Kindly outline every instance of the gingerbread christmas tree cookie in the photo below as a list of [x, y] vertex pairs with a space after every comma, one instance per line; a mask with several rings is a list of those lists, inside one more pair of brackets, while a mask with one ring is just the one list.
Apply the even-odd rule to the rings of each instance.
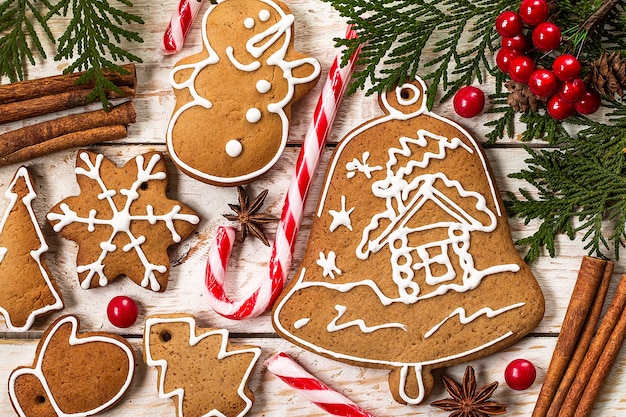
[[268, 0], [226, 0], [210, 6], [202, 22], [203, 51], [179, 61], [169, 77], [176, 96], [176, 104], [167, 132], [167, 147], [173, 162], [183, 171], [194, 178], [212, 184], [229, 186], [246, 183], [263, 174], [277, 162], [287, 142], [291, 113], [291, 105], [316, 85], [320, 74], [320, 66], [317, 61], [294, 50], [294, 16], [283, 2]]
[[165, 161], [160, 153], [152, 152], [137, 156], [119, 168], [101, 154], [81, 150], [77, 157], [76, 176], [81, 192], [80, 196], [68, 197], [51, 209], [47, 216], [55, 231], [65, 237], [78, 243], [77, 268], [81, 287], [86, 289], [106, 285], [120, 275], [126, 275], [137, 284], [155, 291], [164, 291], [167, 285], [170, 263], [167, 251], [168, 247], [183, 240], [194, 230], [200, 219], [190, 208], [178, 201], [166, 197], [167, 178]]
[[174, 315], [151, 316], [146, 319], [144, 338], [144, 359], [147, 364], [158, 368], [158, 395], [163, 398], [171, 398], [175, 401], [177, 417], [210, 416], [238, 417], [246, 414], [252, 406], [254, 395], [248, 387], [248, 381], [262, 351], [259, 347], [230, 344], [229, 331], [222, 329], [198, 328], [194, 316], [178, 314]]
[[535, 278], [514, 247], [503, 207], [486, 159], [476, 141], [458, 125], [426, 110], [425, 84], [418, 79], [388, 92], [379, 98], [385, 115], [357, 127], [339, 144], [329, 164], [304, 257], [301, 266], [274, 306], [273, 323], [278, 333], [290, 341], [327, 357], [357, 365], [390, 369], [390, 387], [395, 400], [406, 403], [421, 403], [433, 387], [432, 370], [484, 356], [510, 345], [532, 330], [544, 315], [544, 298]]
[[63, 301], [55, 281], [51, 275], [43, 256], [49, 249], [34, 213], [32, 202], [36, 195], [32, 181], [26, 168], [21, 166], [16, 173], [5, 194], [9, 202], [0, 225], [0, 314], [4, 317], [7, 328], [12, 331], [25, 331], [30, 329], [37, 316], [51, 313], [63, 308]]

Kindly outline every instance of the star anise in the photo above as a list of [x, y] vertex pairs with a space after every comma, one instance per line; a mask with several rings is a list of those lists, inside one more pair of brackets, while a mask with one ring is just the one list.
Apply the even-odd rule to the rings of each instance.
[[250, 203], [249, 198], [243, 186], [237, 186], [239, 205], [227, 204], [235, 214], [225, 214], [222, 216], [231, 221], [239, 221], [242, 228], [242, 241], [245, 240], [249, 233], [263, 242], [267, 246], [269, 246], [269, 242], [260, 225], [273, 222], [277, 222], [279, 218], [267, 214], [257, 213], [263, 204], [269, 190], [265, 190], [261, 193]]
[[489, 399], [496, 389], [498, 385], [497, 381], [491, 383], [477, 390], [474, 368], [467, 366], [463, 378], [462, 386], [458, 384], [453, 380], [446, 376], [442, 376], [442, 380], [446, 389], [452, 398], [444, 399], [432, 402], [431, 406], [447, 411], [453, 411], [448, 417], [489, 417], [489, 416], [506, 414], [506, 405]]

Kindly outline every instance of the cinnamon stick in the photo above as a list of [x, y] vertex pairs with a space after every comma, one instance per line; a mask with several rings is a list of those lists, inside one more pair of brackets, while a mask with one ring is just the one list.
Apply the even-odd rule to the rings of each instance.
[[[3, 104], [71, 91], [93, 88], [93, 83], [87, 84], [76, 84], [77, 79], [85, 73], [83, 72], [72, 73], [54, 76], [2, 85], [0, 85], [0, 104]], [[129, 64], [122, 66], [129, 74], [121, 74], [113, 72], [105, 72], [105, 76], [114, 84], [119, 87], [124, 86], [135, 88], [136, 84], [136, 70], [134, 64]]]
[[0, 166], [3, 166], [24, 161], [55, 152], [75, 147], [81, 147], [107, 141], [121, 139], [127, 136], [127, 127], [123, 125], [112, 125], [110, 126], [104, 126], [72, 133], [47, 140], [47, 141], [23, 148], [6, 156], [0, 157]]
[[626, 311], [622, 309], [622, 313], [618, 322], [606, 345], [587, 385], [576, 412], [576, 416], [587, 417], [591, 414], [592, 409], [596, 399], [616, 359], [620, 352], [626, 336]]
[[[592, 391], [601, 387], [591, 387], [592, 374], [596, 373], [596, 369], [600, 369], [600, 358], [606, 355], [604, 351], [612, 347], [617, 343], [621, 346], [624, 336], [618, 334], [618, 322], [623, 320], [624, 312], [626, 305], [626, 277], [622, 277], [615, 294], [607, 311], [578, 371], [564, 402], [559, 417], [574, 416], [582, 415], [580, 409], [582, 402], [582, 398], [588, 389]], [[610, 356], [604, 358], [601, 372], [608, 373], [607, 363], [611, 358]], [[596, 375], [594, 378], [596, 381], [605, 378], [607, 375]], [[589, 394], [587, 394], [586, 403], [590, 401]]]
[[545, 376], [532, 417], [545, 417], [556, 392], [575, 347], [591, 306], [595, 297], [607, 265], [607, 261], [585, 256], [583, 258], [571, 299], [564, 318], [560, 334], [558, 338], [552, 358]]
[[[64, 110], [88, 104], [87, 98], [91, 92], [91, 89], [82, 89], [80, 90], [73, 90], [15, 102], [0, 104], [0, 124], [16, 121]], [[135, 96], [135, 88], [127, 86], [121, 86], [120, 89], [125, 93], [122, 95], [112, 91], [107, 91], [106, 95], [108, 99], [123, 97], [131, 97]]]
[[109, 113], [101, 110], [71, 115], [47, 121], [5, 133], [0, 135], [0, 157], [4, 157], [21, 149], [41, 143], [51, 139], [67, 135], [71, 133], [83, 131], [99, 127], [115, 125], [127, 125], [136, 121], [136, 113], [132, 102], [126, 102], [114, 107]]
[[597, 294], [579, 338], [577, 345], [557, 390], [553, 400], [547, 413], [547, 417], [557, 417], [579, 369], [586, 355], [595, 333], [598, 322], [600, 318], [611, 281], [612, 276], [614, 269], [614, 262], [608, 262], [601, 281]]

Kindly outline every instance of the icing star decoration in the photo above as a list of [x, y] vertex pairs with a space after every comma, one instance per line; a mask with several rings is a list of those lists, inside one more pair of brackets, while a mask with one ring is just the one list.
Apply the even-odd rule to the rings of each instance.
[[235, 214], [225, 214], [222, 216], [231, 221], [239, 221], [242, 228], [242, 241], [246, 239], [249, 233], [261, 241], [267, 246], [271, 246], [260, 225], [279, 221], [277, 217], [257, 212], [262, 206], [269, 190], [265, 190], [261, 193], [250, 203], [249, 198], [243, 186], [237, 186], [239, 205], [228, 204]]
[[323, 270], [322, 272], [324, 277], [330, 276], [332, 280], [335, 279], [335, 273], [341, 276], [342, 272], [336, 265], [336, 255], [334, 251], [330, 251], [327, 258], [323, 252], [319, 252], [320, 258], [316, 262]]
[[491, 383], [477, 390], [474, 368], [467, 366], [463, 377], [463, 383], [460, 385], [450, 378], [444, 375], [442, 376], [442, 380], [446, 389], [452, 398], [444, 399], [436, 401], [430, 403], [431, 406], [447, 411], [451, 411], [450, 417], [487, 417], [498, 415], [506, 414], [506, 405], [489, 399], [496, 389], [498, 385], [497, 381]]
[[351, 231], [353, 230], [351, 223], [350, 214], [354, 211], [355, 207], [352, 207], [350, 210], [346, 211], [346, 197], [341, 195], [341, 211], [329, 210], [329, 214], [331, 215], [333, 219], [329, 229], [332, 232], [342, 225], [346, 227]]

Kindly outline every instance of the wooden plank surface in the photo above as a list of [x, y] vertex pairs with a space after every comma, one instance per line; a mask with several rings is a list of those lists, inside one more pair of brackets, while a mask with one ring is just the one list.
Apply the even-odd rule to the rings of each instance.
[[[208, 306], [203, 274], [209, 244], [218, 226], [230, 224], [220, 215], [229, 211], [227, 204], [237, 202], [234, 188], [220, 188], [198, 182], [179, 172], [168, 160], [169, 196], [185, 202], [203, 217], [195, 234], [171, 251], [172, 270], [167, 292], [160, 294], [152, 293], [123, 278], [106, 287], [87, 291], [80, 289], [75, 271], [76, 244], [57, 236], [43, 219], [50, 208], [63, 198], [78, 193], [73, 174], [76, 152], [72, 150], [28, 161], [38, 194], [34, 207], [51, 248], [46, 258], [66, 301], [64, 312], [79, 315], [84, 330], [103, 330], [121, 333], [129, 338], [135, 348], [138, 362], [137, 375], [131, 389], [118, 406], [103, 414], [107, 416], [174, 416], [172, 401], [159, 399], [156, 390], [156, 371], [143, 365], [140, 340], [145, 317], [150, 314], [182, 312], [194, 314], [201, 325], [226, 328], [236, 335], [236, 341], [262, 346], [263, 355], [250, 384], [257, 397], [250, 416], [321, 416], [326, 415], [265, 371], [261, 363], [274, 352], [285, 350], [298, 359], [306, 368], [378, 416], [418, 415], [442, 416], [448, 415], [427, 405], [401, 406], [393, 401], [388, 391], [386, 371], [353, 367], [325, 359], [295, 347], [275, 335], [268, 315], [245, 321], [231, 321], [218, 316]], [[586, 253], [581, 242], [560, 237], [558, 241], [559, 256], [554, 259], [545, 256], [531, 265], [546, 298], [546, 315], [534, 333], [503, 352], [474, 362], [480, 384], [496, 380], [502, 383], [494, 398], [508, 404], [508, 416], [526, 416], [531, 412], [553, 350], [570, 297], [582, 255]], [[152, 150], [165, 151], [164, 136], [174, 99], [166, 77], [176, 60], [200, 49], [199, 18], [189, 37], [184, 52], [179, 55], [164, 57], [157, 52], [157, 46], [175, 3], [141, 0], [134, 3], [147, 24], [139, 28], [145, 41], [132, 50], [145, 61], [137, 66], [138, 80], [136, 106], [139, 120], [129, 128], [129, 138], [93, 148], [120, 164], [140, 153]], [[288, 2], [297, 20], [296, 49], [320, 59], [324, 76], [334, 56], [333, 37], [343, 36], [345, 23], [330, 6], [318, 0], [295, 0]], [[266, 188], [271, 190], [264, 207], [266, 211], [279, 216], [294, 165], [321, 87], [321, 83], [294, 107], [289, 146], [275, 167], [265, 176], [250, 186], [252, 196]], [[381, 114], [376, 99], [360, 92], [344, 100], [314, 181], [294, 256], [293, 271], [302, 257], [316, 199], [320, 190], [324, 169], [334, 145], [354, 127]], [[59, 314], [37, 321], [32, 330], [25, 333], [8, 333], [0, 320], [0, 417], [13, 416], [5, 388], [9, 373], [17, 366], [30, 364], [41, 333]], [[244, 294], [266, 274], [270, 250], [254, 239], [235, 246], [228, 274], [230, 295]], [[486, 151], [500, 190], [516, 191], [525, 184], [506, 176], [525, 167], [526, 153], [515, 137], [500, 142]], [[626, 409], [626, 358], [622, 352], [594, 409], [594, 416], [620, 416]], [[106, 320], [106, 304], [117, 294], [129, 295], [139, 303], [140, 317], [135, 325], [121, 332]], [[516, 392], [505, 386], [503, 372], [507, 362], [519, 357], [530, 359], [538, 368], [538, 380], [528, 391]], [[29, 79], [57, 74], [68, 64], [49, 59], [28, 70]], [[484, 140], [483, 122], [497, 116], [481, 116], [460, 122], [480, 141]], [[525, 225], [514, 217], [510, 222], [514, 239], [530, 234], [536, 229], [536, 224]], [[18, 166], [0, 167], [0, 189], [5, 190]], [[435, 108], [438, 114], [457, 120], [449, 103]], [[444, 371], [459, 380], [465, 365], [458, 365]], [[58, 19], [51, 22], [54, 34], [62, 33], [66, 21]], [[431, 400], [446, 396], [441, 383], [437, 382]], [[0, 126], [0, 133], [23, 126], [25, 121]], [[623, 264], [617, 264], [615, 276], [625, 273]], [[0, 198], [0, 211], [9, 203]], [[274, 231], [269, 226], [268, 235], [272, 240]], [[53, 55], [52, 46], [48, 44], [49, 57]]]

